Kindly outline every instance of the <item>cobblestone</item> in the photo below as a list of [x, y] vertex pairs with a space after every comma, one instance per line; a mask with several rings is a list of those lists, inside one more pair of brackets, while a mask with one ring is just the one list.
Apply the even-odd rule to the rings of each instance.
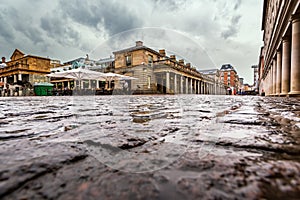
[[223, 96], [203, 96], [184, 95], [180, 96], [111, 96], [87, 97], [48, 97], [2, 98], [0, 102], [0, 147], [0, 196], [4, 199], [297, 199], [300, 195], [300, 101], [296, 98], [282, 98]]

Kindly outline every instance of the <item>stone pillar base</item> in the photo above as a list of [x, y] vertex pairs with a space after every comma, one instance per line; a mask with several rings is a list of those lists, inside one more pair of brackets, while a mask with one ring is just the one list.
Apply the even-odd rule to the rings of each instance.
[[289, 92], [288, 95], [292, 97], [295, 96], [300, 96], [300, 91], [291, 91], [293, 92]]
[[288, 93], [282, 93], [278, 96], [283, 97], [288, 96]]

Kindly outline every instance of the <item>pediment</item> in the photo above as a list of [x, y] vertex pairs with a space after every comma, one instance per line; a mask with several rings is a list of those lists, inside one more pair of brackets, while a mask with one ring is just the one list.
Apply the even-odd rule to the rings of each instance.
[[21, 51], [19, 49], [15, 49], [15, 50], [10, 58], [12, 62], [13, 61], [19, 59], [25, 56], [25, 54]]

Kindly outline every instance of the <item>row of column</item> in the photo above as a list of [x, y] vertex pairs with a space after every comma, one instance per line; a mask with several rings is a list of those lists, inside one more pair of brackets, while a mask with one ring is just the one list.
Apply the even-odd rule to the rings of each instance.
[[163, 82], [159, 84], [164, 85], [165, 85], [166, 89], [166, 93], [185, 94], [211, 94], [222, 95], [226, 94], [226, 90], [221, 84], [217, 83], [211, 83], [205, 82], [202, 80], [195, 79], [187, 77], [173, 73], [172, 77], [170, 72], [166, 72], [165, 75], [165, 82], [163, 77], [161, 80]]
[[299, 14], [292, 17], [292, 36], [286, 36], [282, 38], [282, 43], [281, 47], [277, 51], [276, 56], [273, 58], [270, 69], [265, 79], [266, 86], [265, 87], [265, 91], [267, 96], [292, 96], [296, 95], [296, 96], [300, 95], [300, 19]]
[[[55, 87], [58, 88], [58, 84], [61, 83], [62, 85], [62, 89], [66, 87], [69, 89], [77, 88], [77, 86], [82, 88], [80, 89], [84, 89], [84, 85], [83, 80], [80, 84], [79, 81], [73, 80], [71, 81], [67, 81], [56, 83], [54, 83]], [[88, 85], [87, 89], [92, 89], [99, 88], [100, 86], [99, 81], [96, 81], [96, 84], [93, 88], [92, 85], [92, 80], [86, 80], [88, 81]], [[107, 87], [110, 88], [111, 88], [111, 81], [107, 83]], [[73, 81], [73, 85], [71, 84]], [[72, 85], [73, 87], [73, 88], [71, 87]]]
[[[15, 74], [17, 75], [13, 75], [13, 79], [15, 79], [13, 81], [14, 83], [18, 81], [18, 80], [21, 81], [22, 81], [22, 74]], [[2, 82], [6, 85], [8, 82], [8, 77], [4, 76], [6, 77], [0, 77], [0, 82]]]

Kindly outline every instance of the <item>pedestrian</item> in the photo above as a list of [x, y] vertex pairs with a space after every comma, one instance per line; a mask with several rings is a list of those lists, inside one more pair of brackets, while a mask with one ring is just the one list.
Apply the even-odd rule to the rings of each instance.
[[128, 83], [129, 82], [125, 81], [123, 87], [126, 94], [127, 94], [128, 90]]

